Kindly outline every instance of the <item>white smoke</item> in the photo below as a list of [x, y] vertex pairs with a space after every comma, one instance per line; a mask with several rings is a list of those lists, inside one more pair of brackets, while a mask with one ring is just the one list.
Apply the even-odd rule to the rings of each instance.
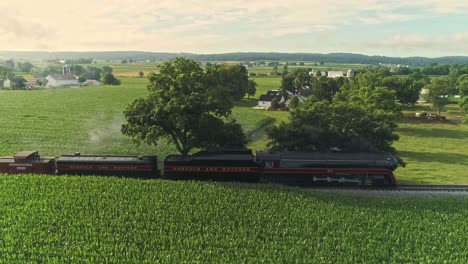
[[107, 121], [103, 120], [105, 118], [101, 118], [97, 117], [92, 123], [95, 123], [90, 127], [94, 127], [88, 132], [89, 138], [89, 142], [93, 144], [99, 144], [103, 142], [107, 141], [120, 136], [121, 134], [121, 126], [123, 123], [123, 119], [119, 117], [114, 117], [110, 123], [103, 125], [103, 123], [107, 123]]

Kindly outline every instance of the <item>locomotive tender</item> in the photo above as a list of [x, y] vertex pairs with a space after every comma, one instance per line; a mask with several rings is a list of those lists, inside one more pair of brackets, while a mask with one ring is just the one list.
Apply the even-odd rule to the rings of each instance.
[[323, 185], [339, 186], [343, 185], [372, 186], [396, 186], [396, 182], [393, 172], [398, 166], [397, 160], [391, 155], [384, 153], [348, 153], [332, 152], [328, 153], [310, 152], [285, 152], [258, 151], [255, 156], [249, 148], [241, 150], [227, 150], [205, 151], [186, 156], [176, 155], [169, 155], [164, 161], [164, 176], [159, 173], [156, 156], [81, 155], [77, 153], [73, 155], [63, 155], [57, 158], [48, 157], [42, 158], [35, 152], [21, 152], [13, 157], [0, 157], [0, 173], [25, 173], [71, 175], [103, 175], [151, 179], [161, 177], [179, 180], [199, 180], [234, 181], [261, 182], [260, 181], [304, 186]]
[[202, 151], [189, 156], [175, 155], [171, 155], [166, 158], [164, 162], [164, 169], [165, 177], [171, 179], [187, 179], [210, 180], [235, 180], [240, 181], [255, 182], [259, 180], [260, 169], [260, 165], [252, 154], [252, 150], [233, 150], [211, 151]]

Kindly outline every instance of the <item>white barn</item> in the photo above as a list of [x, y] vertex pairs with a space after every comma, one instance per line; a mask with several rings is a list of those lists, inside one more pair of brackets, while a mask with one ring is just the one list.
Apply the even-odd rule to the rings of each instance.
[[328, 73], [327, 77], [329, 78], [333, 78], [342, 77], [346, 76], [343, 71], [328, 71]]
[[58, 75], [49, 75], [45, 78], [47, 81], [47, 87], [53, 87], [72, 86], [79, 86], [79, 84], [78, 80], [75, 75], [69, 74], [62, 75], [56, 74]]

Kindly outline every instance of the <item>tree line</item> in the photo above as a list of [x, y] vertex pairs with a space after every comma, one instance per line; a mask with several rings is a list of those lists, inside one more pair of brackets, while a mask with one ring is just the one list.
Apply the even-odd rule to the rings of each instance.
[[[3, 65], [0, 65], [0, 79], [3, 84], [4, 80], [8, 79], [13, 82], [12, 87], [15, 89], [22, 89], [26, 88], [25, 82], [24, 78], [17, 74], [18, 72], [25, 73], [30, 73], [38, 77], [37, 85], [45, 85], [46, 83], [45, 77], [49, 75], [58, 74], [62, 74], [64, 65], [56, 64], [49, 64], [44, 67], [37, 67], [29, 62], [16, 62], [12, 60], [3, 61]], [[81, 83], [87, 80], [100, 80], [103, 84], [112, 85], [120, 85], [121, 81], [114, 76], [112, 67], [108, 66], [99, 67], [91, 66], [84, 66], [76, 64], [67, 66], [70, 70], [70, 72], [78, 77], [78, 81]]]
[[[239, 124], [228, 118], [235, 101], [245, 96], [249, 81], [246, 69], [241, 65], [210, 65], [204, 69], [193, 59], [178, 58], [161, 64], [159, 73], [150, 73], [148, 89], [151, 93], [145, 98], [140, 98], [131, 103], [124, 112], [127, 122], [122, 127], [122, 132], [133, 139], [157, 146], [159, 140], [166, 138], [173, 141], [181, 155], [187, 155], [193, 149], [217, 147], [245, 147], [246, 138]], [[395, 84], [396, 79], [388, 79], [384, 82], [382, 77], [378, 71], [371, 70], [361, 73], [354, 78], [337, 80], [311, 76], [303, 70], [298, 69], [290, 74], [283, 76], [282, 89], [297, 92], [297, 88], [310, 89], [311, 94], [291, 111], [290, 120], [268, 130], [269, 148], [279, 150], [318, 151], [329, 151], [333, 149], [339, 149], [343, 151], [384, 151], [397, 155], [396, 150], [390, 145], [399, 138], [395, 131], [398, 121], [402, 117], [401, 104], [397, 99], [399, 83]], [[400, 164], [405, 163], [399, 158]]]
[[324, 61], [332, 63], [354, 63], [378, 65], [379, 63], [384, 64], [401, 64], [419, 67], [427, 66], [433, 63], [446, 64], [468, 64], [468, 57], [464, 56], [449, 56], [436, 58], [416, 57], [408, 57], [404, 58], [398, 57], [376, 56], [369, 56], [360, 54], [344, 53], [332, 53], [328, 54], [310, 53], [295, 53], [261, 52], [243, 52], [219, 54], [204, 54], [182, 53], [149, 52], [133, 51], [114, 51], [92, 52], [41, 52], [1, 51], [0, 56], [6, 58], [37, 60], [53, 60], [57, 58], [63, 58], [71, 60], [79, 60], [92, 58], [96, 60], [115, 60], [119, 61], [132, 59], [136, 61], [163, 61], [172, 60], [179, 57], [191, 58], [200, 61], [300, 61], [315, 62]]

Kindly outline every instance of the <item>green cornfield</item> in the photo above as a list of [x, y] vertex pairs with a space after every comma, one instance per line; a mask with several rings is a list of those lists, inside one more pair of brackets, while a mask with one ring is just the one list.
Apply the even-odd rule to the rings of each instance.
[[468, 231], [468, 200], [451, 198], [395, 198], [365, 197], [316, 192], [271, 185], [262, 185], [179, 182], [156, 180], [147, 181], [116, 178], [39, 176], [29, 175], [13, 176], [0, 174], [0, 263], [181, 263], [185, 262], [244, 263], [438, 263], [467, 263], [468, 256], [466, 235]]

